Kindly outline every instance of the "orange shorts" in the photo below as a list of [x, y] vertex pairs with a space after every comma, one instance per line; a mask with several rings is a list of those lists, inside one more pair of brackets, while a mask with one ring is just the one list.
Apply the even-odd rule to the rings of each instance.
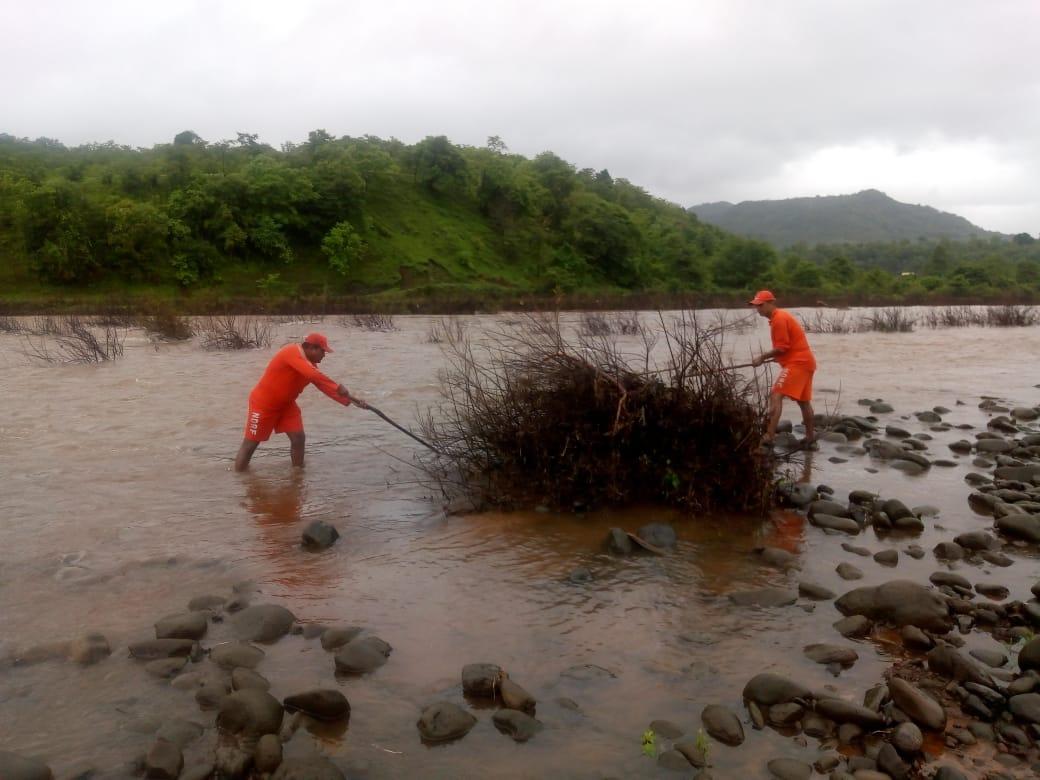
[[790, 365], [781, 369], [776, 381], [773, 386], [771, 392], [790, 398], [796, 401], [810, 401], [812, 397], [812, 381], [815, 369], [806, 366]]
[[268, 440], [272, 432], [279, 433], [293, 433], [303, 431], [303, 425], [302, 412], [296, 403], [292, 402], [287, 406], [276, 409], [263, 409], [250, 404], [247, 415], [244, 435], [249, 441], [262, 442]]

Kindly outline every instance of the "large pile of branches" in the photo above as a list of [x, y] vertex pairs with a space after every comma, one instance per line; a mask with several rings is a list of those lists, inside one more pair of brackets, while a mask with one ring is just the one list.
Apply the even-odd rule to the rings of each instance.
[[690, 314], [644, 329], [642, 345], [635, 354], [623, 353], [613, 339], [562, 327], [558, 317], [528, 317], [485, 334], [481, 341], [457, 337], [442, 345], [450, 364], [442, 374], [443, 405], [424, 416], [422, 430], [441, 454], [424, 465], [444, 488], [460, 488], [476, 502], [522, 506], [544, 504], [565, 509], [648, 502], [672, 504], [694, 512], [719, 511], [762, 512], [774, 502], [773, 466], [759, 452], [767, 410], [756, 381], [730, 370], [722, 349], [726, 325], [702, 326]]

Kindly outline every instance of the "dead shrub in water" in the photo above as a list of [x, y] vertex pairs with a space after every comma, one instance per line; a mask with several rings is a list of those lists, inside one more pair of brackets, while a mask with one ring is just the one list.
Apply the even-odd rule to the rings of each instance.
[[458, 317], [449, 317], [440, 319], [432, 323], [425, 337], [425, 342], [431, 344], [446, 344], [461, 341], [465, 338], [466, 330], [465, 324]]
[[912, 332], [916, 323], [916, 318], [905, 309], [897, 307], [891, 307], [878, 310], [869, 315], [862, 318], [861, 323], [863, 331], [868, 331], [888, 333], [903, 332]]
[[272, 327], [268, 322], [254, 318], [238, 318], [232, 315], [214, 317], [203, 324], [201, 328], [203, 347], [208, 350], [222, 350], [226, 351], [270, 347]]
[[93, 327], [79, 317], [64, 317], [55, 319], [49, 318], [46, 327], [54, 331], [49, 333], [31, 332], [27, 336], [21, 353], [34, 362], [50, 364], [99, 363], [113, 361], [124, 355], [124, 336], [121, 330], [111, 325]]
[[585, 336], [601, 337], [618, 334], [623, 335], [640, 335], [644, 332], [637, 312], [604, 314], [599, 312], [583, 312], [578, 328], [580, 333]]
[[984, 324], [984, 317], [980, 312], [970, 306], [964, 305], [960, 306], [931, 307], [926, 309], [920, 318], [921, 324], [934, 329], [939, 328], [977, 326]]
[[765, 405], [755, 381], [728, 370], [721, 350], [723, 330], [700, 327], [693, 318], [683, 317], [662, 326], [668, 356], [664, 367], [655, 370], [650, 356], [657, 336], [644, 334], [644, 351], [633, 359], [623, 356], [612, 339], [563, 334], [558, 318], [527, 317], [516, 327], [503, 326], [476, 344], [469, 338], [445, 346], [449, 367], [442, 373], [443, 406], [424, 415], [422, 431], [441, 453], [422, 462], [428, 473], [448, 492], [456, 488], [479, 503], [526, 505], [545, 503], [561, 508], [642, 502], [663, 502], [694, 511], [720, 510], [762, 512], [773, 500], [773, 468], [756, 452], [765, 427]]
[[822, 311], [816, 311], [810, 318], [800, 317], [805, 333], [828, 334], [847, 334], [857, 332], [861, 327], [846, 311], [839, 311], [828, 314]]
[[354, 327], [373, 332], [383, 332], [396, 331], [397, 328], [393, 320], [393, 316], [388, 314], [354, 314], [350, 318], [344, 317], [340, 319], [340, 325], [344, 327]]
[[985, 325], [993, 327], [1029, 327], [1037, 324], [1039, 318], [1033, 306], [1003, 305], [987, 307], [984, 316]]
[[150, 314], [138, 319], [136, 323], [147, 332], [167, 341], [183, 341], [192, 338], [195, 334], [195, 325], [191, 319], [177, 314], [169, 309], [157, 309]]
[[20, 321], [13, 317], [4, 315], [6, 316], [0, 316], [0, 332], [17, 334], [23, 332], [24, 328], [23, 324]]

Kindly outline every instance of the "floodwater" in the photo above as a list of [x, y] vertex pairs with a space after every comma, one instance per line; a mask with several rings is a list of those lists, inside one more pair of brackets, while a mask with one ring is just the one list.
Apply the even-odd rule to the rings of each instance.
[[[839, 593], [899, 577], [923, 581], [943, 567], [929, 552], [920, 562], [902, 554], [895, 570], [841, 551], [840, 541], [791, 517], [681, 517], [653, 507], [576, 516], [533, 512], [451, 515], [412, 464], [416, 444], [367, 411], [337, 406], [311, 388], [300, 399], [307, 426], [307, 468], [293, 474], [285, 436], [261, 446], [248, 474], [229, 471], [243, 428], [246, 396], [276, 348], [321, 328], [335, 348], [321, 368], [397, 420], [413, 425], [416, 411], [436, 402], [440, 349], [426, 340], [433, 318], [397, 317], [397, 332], [364, 332], [335, 321], [277, 323], [271, 349], [207, 353], [195, 342], [156, 345], [140, 331], [129, 332], [124, 358], [110, 365], [38, 366], [24, 358], [20, 336], [0, 335], [0, 394], [5, 408], [0, 427], [0, 659], [97, 630], [108, 638], [114, 654], [94, 667], [53, 660], [0, 667], [0, 749], [45, 758], [60, 779], [88, 767], [116, 772], [147, 750], [158, 723], [180, 716], [212, 728], [213, 713], [200, 712], [191, 695], [147, 674], [124, 650], [129, 642], [152, 637], [156, 619], [185, 610], [190, 598], [253, 582], [253, 603], [282, 603], [302, 621], [361, 625], [394, 647], [386, 666], [363, 678], [336, 679], [332, 658], [317, 641], [291, 635], [268, 647], [260, 668], [278, 698], [313, 687], [339, 687], [353, 705], [349, 728], [300, 730], [286, 747], [286, 755], [324, 753], [353, 777], [650, 777], [671, 774], [640, 753], [641, 736], [652, 719], [672, 719], [695, 739], [704, 705], [723, 703], [746, 720], [739, 693], [750, 676], [769, 670], [858, 701], [892, 661], [893, 646], [882, 641], [854, 641], [860, 660], [837, 678], [803, 656], [801, 647], [815, 641], [846, 643], [830, 625], [840, 616], [829, 601], [774, 609], [737, 608], [726, 598], [730, 592], [811, 579]], [[885, 398], [897, 411], [881, 420], [925, 432], [912, 413], [941, 404], [953, 410], [945, 420], [985, 428], [980, 396], [999, 396], [1013, 405], [1035, 405], [1040, 329], [959, 329], [896, 334], [810, 335], [818, 360], [816, 410], [863, 414], [857, 398]], [[941, 510], [920, 537], [877, 538], [871, 530], [851, 541], [875, 551], [918, 543], [926, 549], [963, 531], [990, 527], [967, 506], [969, 460], [914, 477], [825, 443], [795, 475], [832, 486], [840, 499], [857, 487]], [[415, 723], [424, 704], [443, 698], [463, 704], [459, 671], [468, 662], [496, 662], [535, 697], [545, 730], [524, 745], [496, 732], [489, 711], [473, 708], [480, 722], [463, 740], [439, 748], [421, 745]], [[820, 744], [747, 728], [748, 740], [739, 749], [714, 744], [709, 757], [721, 777], [764, 776], [766, 760], [782, 755], [814, 761]], [[677, 550], [663, 557], [612, 558], [600, 546], [611, 525], [635, 529], [652, 520], [673, 521], [680, 539]], [[971, 582], [1000, 582], [1025, 601], [1040, 568], [1028, 552], [1008, 547], [1016, 563], [1006, 570], [960, 565]], [[317, 518], [336, 525], [342, 537], [330, 551], [309, 554], [298, 546], [302, 527]], [[760, 566], [748, 551], [763, 543], [798, 551], [802, 571], [786, 573]], [[765, 322], [754, 318], [748, 331], [727, 339], [735, 363], [769, 342]], [[973, 432], [952, 429], [929, 442], [931, 459], [954, 457], [946, 445]], [[833, 570], [846, 559], [865, 571], [862, 581], [844, 583]], [[613, 674], [579, 680], [565, 670], [586, 664]], [[463, 318], [472, 333], [495, 324], [495, 317]], [[593, 571], [592, 582], [571, 583], [567, 575], [580, 566]], [[228, 628], [214, 623], [204, 646], [228, 637]], [[994, 643], [986, 634], [971, 634], [968, 647]], [[558, 705], [560, 696], [578, 702], [580, 713]]]

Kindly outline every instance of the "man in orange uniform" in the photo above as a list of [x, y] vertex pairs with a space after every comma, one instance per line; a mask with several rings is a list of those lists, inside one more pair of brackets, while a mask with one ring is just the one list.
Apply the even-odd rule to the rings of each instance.
[[782, 368], [770, 392], [769, 418], [763, 446], [771, 447], [781, 415], [784, 396], [797, 401], [801, 411], [806, 434], [802, 444], [808, 448], [815, 448], [814, 412], [811, 404], [813, 376], [816, 368], [816, 362], [802, 327], [790, 313], [777, 307], [775, 296], [767, 289], [758, 292], [749, 303], [757, 308], [758, 314], [769, 319], [772, 345], [773, 349], [754, 359], [753, 365], [757, 367], [769, 360], [775, 360]]
[[260, 380], [250, 394], [244, 438], [235, 460], [235, 471], [242, 471], [246, 469], [259, 443], [268, 439], [272, 432], [286, 433], [290, 440], [292, 465], [298, 467], [304, 466], [305, 438], [301, 411], [295, 400], [308, 384], [313, 384], [332, 399], [346, 406], [353, 403], [364, 410], [368, 405], [360, 398], [352, 398], [347, 388], [331, 379], [318, 370], [317, 366], [331, 349], [325, 336], [319, 333], [311, 333], [299, 344], [291, 344], [281, 348], [271, 360]]

